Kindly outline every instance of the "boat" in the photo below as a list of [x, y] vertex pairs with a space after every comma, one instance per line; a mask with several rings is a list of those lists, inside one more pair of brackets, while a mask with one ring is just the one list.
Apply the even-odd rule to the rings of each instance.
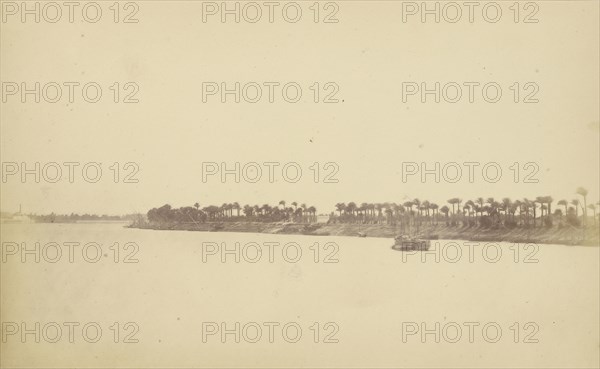
[[428, 251], [431, 245], [431, 240], [427, 239], [405, 235], [401, 235], [396, 237], [395, 238], [395, 243], [391, 248], [398, 251]]
[[363, 232], [358, 232], [357, 235], [358, 237], [363, 238], [367, 237], [367, 234]]

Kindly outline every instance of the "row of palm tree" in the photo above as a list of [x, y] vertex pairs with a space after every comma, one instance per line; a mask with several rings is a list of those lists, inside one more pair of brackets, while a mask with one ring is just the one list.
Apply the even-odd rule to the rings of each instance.
[[[596, 210], [600, 203], [587, 205], [587, 190], [581, 187], [575, 192], [581, 197], [582, 201], [576, 198], [571, 200], [562, 199], [556, 202], [557, 208], [552, 212], [554, 200], [551, 196], [539, 196], [534, 199], [511, 200], [509, 197], [498, 200], [492, 197], [485, 199], [481, 197], [471, 200], [456, 198], [447, 199], [447, 204], [439, 205], [431, 201], [415, 199], [401, 203], [388, 202], [382, 203], [337, 203], [329, 218], [329, 222], [338, 223], [383, 224], [407, 226], [416, 225], [445, 223], [452, 226], [469, 225], [480, 225], [484, 226], [501, 225], [508, 227], [524, 226], [528, 227], [551, 226], [558, 221], [560, 225], [569, 224], [573, 226], [588, 225], [588, 208], [593, 212], [592, 225], [596, 224]], [[312, 223], [317, 221], [317, 211], [315, 207], [291, 202], [289, 207], [284, 199], [276, 205], [241, 205], [237, 202], [225, 203], [220, 206], [210, 205], [201, 207], [199, 203], [187, 207], [173, 208], [169, 205], [151, 209], [146, 215], [149, 222], [177, 222], [181, 223], [239, 221]], [[600, 213], [597, 220], [600, 222]]]
[[159, 208], [154, 208], [148, 211], [147, 218], [149, 222], [158, 223], [184, 223], [207, 222], [244, 221], [275, 222], [284, 222], [309, 223], [316, 222], [317, 216], [317, 209], [313, 206], [309, 206], [292, 202], [290, 207], [286, 207], [287, 202], [283, 200], [277, 205], [245, 205], [241, 206], [238, 202], [230, 203], [225, 203], [220, 206], [210, 205], [203, 207], [197, 202], [191, 207], [173, 208], [167, 204]]
[[560, 208], [551, 211], [554, 200], [551, 196], [539, 196], [534, 199], [511, 200], [509, 197], [498, 200], [492, 197], [485, 199], [480, 197], [476, 199], [464, 201], [459, 198], [451, 198], [442, 206], [430, 201], [416, 199], [399, 203], [390, 202], [380, 203], [337, 203], [335, 206], [337, 214], [331, 213], [330, 222], [350, 223], [395, 224], [416, 224], [445, 222], [450, 225], [486, 225], [501, 224], [507, 226], [552, 226], [554, 222], [559, 221], [561, 225], [567, 223], [574, 226], [587, 225], [589, 208], [593, 213], [592, 224], [596, 224], [596, 208], [600, 207], [600, 203], [587, 205], [587, 189], [579, 187], [575, 193], [582, 197], [583, 203], [578, 199], [567, 200], [563, 199], [558, 201], [557, 205], [564, 207], [564, 211]]

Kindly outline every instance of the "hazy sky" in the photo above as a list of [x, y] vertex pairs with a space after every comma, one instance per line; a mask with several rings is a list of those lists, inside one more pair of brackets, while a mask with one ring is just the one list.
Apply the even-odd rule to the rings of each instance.
[[[498, 23], [487, 23], [476, 9], [474, 23], [420, 22], [415, 17], [403, 24], [400, 2], [339, 2], [338, 24], [313, 23], [310, 2], [300, 2], [304, 14], [298, 23], [286, 23], [276, 9], [274, 24], [264, 19], [256, 23], [221, 23], [216, 15], [203, 24], [201, 2], [139, 2], [138, 24], [113, 23], [108, 3], [103, 3], [103, 18], [97, 23], [59, 21], [55, 23], [21, 23], [14, 17], [1, 24], [1, 82], [33, 83], [96, 82], [102, 87], [102, 99], [94, 104], [85, 102], [76, 87], [74, 103], [68, 103], [67, 86], [59, 103], [20, 102], [20, 95], [10, 96], [1, 105], [1, 162], [49, 163], [78, 162], [73, 183], [68, 183], [66, 166], [59, 183], [35, 183], [31, 175], [23, 185], [18, 176], [10, 176], [2, 186], [2, 211], [16, 211], [21, 203], [25, 212], [91, 212], [117, 214], [141, 211], [167, 203], [176, 206], [219, 204], [229, 202], [274, 205], [283, 199], [316, 206], [320, 212], [330, 212], [336, 202], [402, 202], [415, 197], [441, 203], [452, 197], [534, 198], [543, 195], [572, 199], [578, 185], [590, 190], [588, 202], [598, 202], [599, 172], [599, 50], [598, 1], [539, 2], [538, 23], [514, 23], [508, 3], [502, 3], [503, 15]], [[434, 183], [432, 175], [424, 185], [417, 175], [402, 183], [402, 162], [425, 162], [432, 168], [435, 162], [497, 162], [504, 172], [498, 183], [487, 183], [477, 167], [473, 184], [466, 177], [456, 183]], [[202, 82], [233, 83], [296, 82], [302, 87], [302, 99], [296, 104], [283, 101], [280, 85], [275, 91], [275, 103], [268, 103], [266, 86], [260, 102], [221, 103], [219, 94], [202, 101]], [[502, 87], [502, 96], [496, 104], [484, 102], [480, 87], [475, 89], [474, 103], [468, 103], [468, 87], [462, 87], [463, 97], [458, 103], [420, 101], [419, 94], [402, 101], [402, 82], [433, 83], [495, 82]], [[267, 166], [259, 183], [234, 183], [232, 175], [224, 185], [216, 176], [202, 182], [202, 162], [248, 163], [279, 162], [274, 183], [268, 183]], [[113, 183], [111, 164], [133, 162], [139, 166], [138, 183]], [[119, 81], [123, 99], [125, 82], [139, 85], [136, 104], [114, 103], [110, 86]], [[312, 163], [321, 163], [321, 177], [330, 172], [322, 167], [329, 162], [338, 164], [337, 183], [313, 183]], [[312, 84], [320, 82], [320, 100], [333, 89], [323, 90], [324, 83], [333, 82], [339, 86], [338, 103], [313, 103]], [[103, 176], [97, 183], [86, 183], [79, 170], [87, 162], [102, 162]], [[298, 183], [287, 183], [281, 175], [281, 165], [296, 161], [303, 171]], [[536, 162], [538, 183], [523, 183], [528, 170], [523, 165]], [[521, 102], [533, 88], [523, 89], [527, 82], [537, 83], [536, 103]], [[519, 183], [514, 183], [511, 167], [517, 161], [521, 167]], [[520, 83], [520, 102], [515, 104], [510, 86]]]

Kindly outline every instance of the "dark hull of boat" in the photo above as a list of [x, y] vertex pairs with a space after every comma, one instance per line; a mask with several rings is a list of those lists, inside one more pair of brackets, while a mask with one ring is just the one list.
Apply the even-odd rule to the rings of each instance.
[[419, 240], [405, 240], [397, 241], [391, 248], [398, 251], [425, 251], [429, 250], [431, 243], [429, 240], [417, 239]]

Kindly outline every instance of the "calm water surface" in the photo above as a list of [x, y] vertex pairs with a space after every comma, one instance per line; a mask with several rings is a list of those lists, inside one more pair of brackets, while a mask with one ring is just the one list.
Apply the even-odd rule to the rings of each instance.
[[[568, 366], [599, 367], [599, 248], [546, 245], [477, 244], [471, 247], [460, 241], [439, 241], [427, 255], [391, 251], [391, 239], [141, 230], [124, 228], [121, 223], [91, 223], [83, 224], [2, 224], [3, 260], [1, 266], [2, 322], [48, 323], [81, 322], [74, 332], [74, 343], [69, 343], [65, 326], [57, 343], [50, 343], [41, 336], [38, 344], [30, 334], [24, 344], [18, 335], [8, 337], [2, 348], [2, 366], [76, 367], [82, 359], [96, 367], [119, 366], [155, 367], [246, 366], [277, 367], [392, 367], [461, 367], [468, 361], [474, 367], [503, 367]], [[203, 337], [203, 322], [227, 323], [230, 330], [240, 321], [239, 343], [235, 343], [235, 334], [207, 336]], [[102, 335], [95, 344], [84, 341], [80, 326], [94, 321], [102, 328]], [[422, 337], [421, 332], [403, 338], [403, 328], [426, 328], [432, 332]], [[39, 241], [40, 263], [35, 263], [35, 251], [22, 255], [22, 244], [33, 251]], [[264, 323], [273, 321], [273, 343], [269, 342], [269, 328]], [[139, 343], [122, 343], [130, 332]], [[80, 243], [69, 256], [69, 242]], [[282, 326], [292, 322], [284, 338]], [[467, 323], [473, 327], [471, 343]], [[119, 330], [112, 325], [120, 321]]]

